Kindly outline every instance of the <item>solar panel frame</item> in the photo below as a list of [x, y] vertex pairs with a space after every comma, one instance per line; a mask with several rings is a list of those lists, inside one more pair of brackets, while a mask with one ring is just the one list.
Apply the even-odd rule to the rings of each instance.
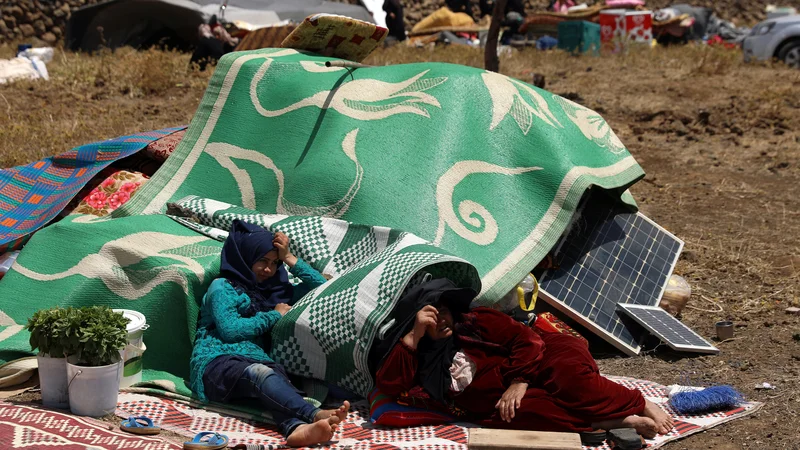
[[[633, 356], [640, 352], [641, 346], [635, 335], [638, 331], [636, 326], [629, 326], [625, 322], [631, 323], [627, 316], [616, 311], [616, 305], [621, 302], [612, 303], [601, 304], [600, 308], [596, 307], [598, 298], [590, 305], [588, 300], [582, 305], [571, 305], [559, 297], [560, 292], [550, 292], [547, 288], [548, 276], [553, 275], [554, 270], [547, 270], [540, 276], [540, 295], [543, 300], [626, 354]], [[673, 253], [666, 257], [662, 254], [656, 254], [665, 264], [660, 286], [655, 286], [654, 293], [646, 302], [650, 307], [658, 304], [666, 288], [669, 278], [673, 271], [683, 248], [684, 242], [643, 214], [627, 212], [608, 212], [608, 218], [596, 220], [595, 227], [599, 227], [615, 219], [621, 214], [626, 214], [639, 220], [645, 221], [657, 231], [677, 245]], [[577, 251], [571, 247], [565, 249], [564, 246], [569, 244], [569, 233], [559, 241], [552, 253], [556, 259], [563, 251]], [[590, 195], [581, 206], [576, 217], [580, 218], [586, 210], [586, 206], [590, 201], [595, 202], [599, 195]], [[631, 294], [636, 290], [635, 281], [631, 287], [630, 283], [618, 292], [627, 293], [628, 300], [632, 300]], [[625, 230], [624, 239], [639, 239], [639, 245], [643, 238], [634, 234], [631, 238], [629, 230]], [[580, 270], [585, 267], [581, 266], [574, 278], [579, 281]], [[593, 318], [589, 316], [596, 308], [599, 312]], [[585, 314], [586, 306], [591, 306], [590, 314]], [[581, 311], [572, 306], [583, 306], [584, 311]], [[622, 264], [616, 256], [614, 264]], [[604, 323], [597, 323], [598, 316]], [[586, 244], [595, 245], [587, 239]], [[643, 271], [639, 271], [638, 275], [643, 275]], [[613, 310], [609, 314], [605, 309]], [[649, 281], [653, 281], [651, 278], [645, 277]], [[643, 292], [642, 288], [635, 292]], [[613, 317], [605, 317], [612, 313]], [[579, 257], [575, 262], [581, 261]], [[658, 283], [652, 282], [651, 286]], [[619, 245], [620, 249], [625, 246]], [[657, 252], [662, 250], [658, 247]], [[621, 334], [617, 336], [613, 333]], [[646, 268], [643, 264], [642, 269]], [[626, 224], [634, 226], [627, 222]], [[587, 254], [580, 257], [586, 257]]]
[[[720, 351], [707, 340], [667, 312], [658, 306], [653, 306], [626, 304], [618, 304], [619, 309], [624, 312], [649, 332], [660, 339], [675, 351], [682, 351], [700, 353], [718, 354]], [[700, 341], [704, 342], [707, 345], [695, 345], [673, 342], [667, 335], [663, 334], [653, 321], [657, 321], [665, 325], [667, 321], [676, 328], [683, 330]], [[648, 314], [642, 314], [639, 312], [648, 312]]]

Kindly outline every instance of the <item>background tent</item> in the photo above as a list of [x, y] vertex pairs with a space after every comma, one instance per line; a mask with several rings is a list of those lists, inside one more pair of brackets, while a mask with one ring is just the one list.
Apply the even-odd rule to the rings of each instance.
[[[110, 48], [129, 46], [140, 48], [161, 44], [180, 49], [190, 49], [197, 41], [197, 27], [215, 14], [220, 15], [220, 0], [112, 0], [100, 4], [87, 6], [74, 11], [67, 25], [67, 47], [73, 50], [93, 51], [104, 45]], [[338, 14], [373, 23], [374, 19], [366, 8], [361, 6], [317, 0], [229, 0], [224, 11], [225, 21], [241, 20], [258, 27], [273, 25], [285, 21], [299, 22], [309, 15], [320, 13]]]

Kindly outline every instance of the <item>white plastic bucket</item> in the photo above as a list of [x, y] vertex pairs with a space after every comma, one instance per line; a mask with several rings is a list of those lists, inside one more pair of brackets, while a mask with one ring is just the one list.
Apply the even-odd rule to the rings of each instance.
[[119, 389], [119, 383], [123, 365], [121, 361], [113, 364], [98, 367], [78, 366], [66, 362], [69, 397], [69, 405], [72, 413], [81, 416], [100, 417], [114, 413], [117, 404]]
[[146, 349], [143, 340], [143, 333], [149, 327], [146, 323], [146, 319], [144, 315], [136, 311], [121, 309], [114, 310], [130, 320], [127, 326], [128, 337], [126, 346], [122, 352], [123, 366], [122, 377], [120, 383], [121, 388], [129, 387], [142, 381], [142, 360], [143, 354]]
[[43, 406], [52, 408], [65, 409], [69, 408], [67, 365], [66, 358], [55, 358], [45, 355], [39, 354], [37, 358], [39, 377]]

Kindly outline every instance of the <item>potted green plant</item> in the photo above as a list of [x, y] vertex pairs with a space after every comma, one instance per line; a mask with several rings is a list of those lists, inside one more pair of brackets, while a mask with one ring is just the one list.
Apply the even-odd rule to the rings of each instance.
[[29, 342], [33, 350], [38, 350], [37, 358], [40, 384], [43, 404], [48, 407], [65, 409], [69, 406], [67, 382], [66, 356], [73, 352], [78, 342], [77, 330], [70, 327], [77, 318], [79, 312], [74, 309], [57, 307], [38, 311], [28, 320], [25, 327], [30, 333]]
[[128, 319], [106, 307], [94, 306], [80, 309], [80, 320], [77, 330], [78, 343], [67, 361], [67, 373], [70, 410], [77, 415], [98, 417], [113, 413], [116, 407], [122, 371], [122, 351], [127, 343], [127, 328]]

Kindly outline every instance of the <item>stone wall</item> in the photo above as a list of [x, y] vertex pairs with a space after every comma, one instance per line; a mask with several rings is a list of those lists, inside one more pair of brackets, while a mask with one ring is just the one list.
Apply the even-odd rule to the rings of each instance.
[[38, 38], [51, 45], [62, 41], [66, 28], [66, 23], [72, 10], [84, 5], [97, 3], [97, 0], [5, 0], [0, 8], [0, 42], [23, 41]]

